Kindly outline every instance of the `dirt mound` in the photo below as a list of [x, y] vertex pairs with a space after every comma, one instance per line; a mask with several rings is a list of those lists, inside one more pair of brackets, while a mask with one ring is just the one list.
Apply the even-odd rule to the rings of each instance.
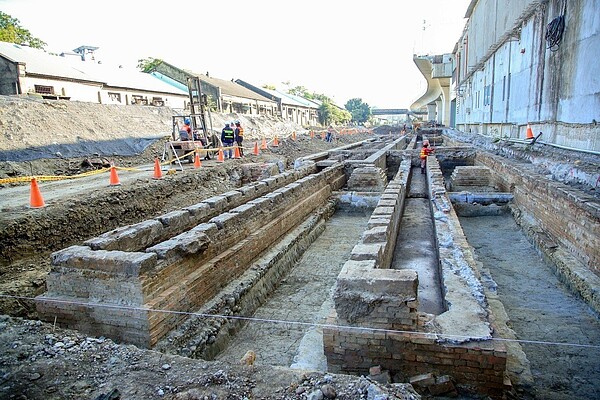
[[186, 400], [209, 399], [270, 399], [331, 398], [342, 399], [383, 398], [393, 400], [417, 400], [421, 398], [408, 384], [394, 384], [382, 385], [365, 378], [347, 375], [325, 374], [265, 366], [261, 360], [261, 354], [257, 355], [256, 363], [253, 367], [191, 359], [117, 344], [108, 339], [87, 337], [76, 332], [53, 327], [38, 321], [27, 321], [0, 316], [0, 362], [3, 379], [0, 383], [0, 399], [177, 399]]

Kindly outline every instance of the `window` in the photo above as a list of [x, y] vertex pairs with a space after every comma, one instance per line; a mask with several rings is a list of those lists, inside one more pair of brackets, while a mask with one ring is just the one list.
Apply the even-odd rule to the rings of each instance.
[[108, 96], [111, 101], [115, 101], [120, 103], [121, 101], [121, 95], [120, 93], [108, 92]]
[[141, 105], [148, 105], [148, 100], [142, 96], [140, 95], [132, 95], [132, 104]]
[[483, 104], [485, 106], [487, 106], [491, 104], [491, 85], [489, 85], [484, 87]]
[[35, 93], [44, 94], [54, 95], [54, 88], [51, 86], [38, 85], [34, 85], [35, 91]]

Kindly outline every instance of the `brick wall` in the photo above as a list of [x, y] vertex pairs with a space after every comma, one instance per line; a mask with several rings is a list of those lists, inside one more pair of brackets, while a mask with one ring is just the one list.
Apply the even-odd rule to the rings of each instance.
[[515, 162], [490, 154], [477, 154], [476, 163], [490, 168], [493, 172], [493, 179], [502, 190], [512, 192], [514, 196], [513, 204], [517, 207], [517, 218], [520, 224], [527, 228], [525, 232], [529, 234], [556, 268], [559, 275], [571, 288], [580, 294], [595, 310], [600, 311], [600, 295], [596, 288], [600, 287], [600, 203], [597, 199], [569, 186], [548, 179]]
[[[346, 372], [356, 374], [368, 375], [370, 367], [379, 365], [393, 375], [400, 374], [396, 378], [402, 381], [408, 381], [410, 377], [426, 373], [432, 373], [439, 376], [450, 375], [461, 387], [470, 387], [478, 393], [501, 399], [505, 388], [504, 381], [504, 371], [506, 367], [506, 350], [501, 343], [488, 341], [484, 342], [469, 342], [461, 344], [437, 343], [436, 338], [418, 334], [383, 332], [370, 332], [351, 329], [325, 327], [323, 331], [324, 346], [331, 372]], [[329, 318], [327, 324], [336, 324], [337, 318], [334, 312]]]
[[117, 229], [85, 242], [83, 246], [73, 246], [53, 254], [52, 268], [47, 281], [48, 292], [36, 299], [37, 310], [44, 319], [53, 321], [55, 317], [60, 324], [96, 335], [104, 335], [117, 340], [150, 347], [184, 319], [185, 315], [147, 310], [195, 311], [217, 294], [220, 289], [240, 275], [252, 264], [252, 260], [301, 222], [318, 207], [327, 202], [333, 190], [338, 190], [345, 182], [344, 168], [340, 163], [317, 173], [309, 174], [313, 169], [285, 173], [206, 200], [196, 205], [127, 227]]

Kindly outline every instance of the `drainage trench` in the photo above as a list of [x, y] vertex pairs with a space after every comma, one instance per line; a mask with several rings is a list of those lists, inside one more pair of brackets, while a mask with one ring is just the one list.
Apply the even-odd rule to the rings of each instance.
[[439, 315], [445, 310], [441, 288], [439, 272], [439, 264], [427, 185], [425, 175], [420, 173], [420, 167], [412, 167], [405, 203], [391, 266], [394, 269], [411, 269], [416, 271], [418, 275], [418, 310], [430, 314]]
[[337, 210], [325, 224], [324, 230], [308, 248], [287, 274], [281, 278], [278, 286], [264, 303], [251, 316], [259, 321], [252, 321], [245, 323], [242, 329], [232, 338], [227, 348], [214, 357], [219, 360], [237, 363], [249, 349], [257, 353], [257, 362], [264, 365], [295, 367], [305, 369], [326, 371], [327, 366], [324, 354], [321, 328], [278, 321], [296, 321], [308, 324], [315, 323], [323, 323], [332, 306], [331, 292], [337, 276], [340, 270], [363, 231], [369, 218], [369, 212], [346, 208]]

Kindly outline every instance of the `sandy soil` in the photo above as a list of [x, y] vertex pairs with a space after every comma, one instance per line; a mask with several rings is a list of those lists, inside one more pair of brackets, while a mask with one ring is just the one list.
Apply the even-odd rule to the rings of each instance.
[[510, 319], [510, 326], [516, 333], [519, 340], [530, 341], [521, 344], [531, 364], [531, 371], [534, 379], [533, 390], [538, 399], [555, 400], [580, 399], [600, 399], [600, 320], [583, 301], [571, 293], [557, 278], [544, 262], [519, 228], [510, 214], [460, 219], [469, 243], [474, 247], [476, 256], [490, 273], [498, 287], [497, 291]]

